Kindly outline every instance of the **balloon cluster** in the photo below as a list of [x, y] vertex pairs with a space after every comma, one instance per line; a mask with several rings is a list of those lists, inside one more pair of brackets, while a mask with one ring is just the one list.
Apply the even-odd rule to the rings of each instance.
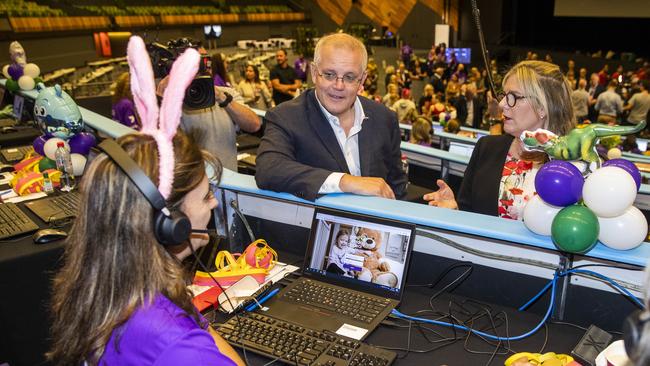
[[641, 244], [647, 236], [648, 225], [645, 217], [638, 208], [632, 206], [641, 183], [641, 175], [635, 164], [623, 159], [613, 159], [604, 163], [602, 168], [596, 170], [584, 179], [580, 171], [575, 165], [563, 160], [554, 160], [542, 165], [535, 178], [535, 187], [537, 194], [527, 203], [523, 217], [524, 223], [529, 230], [541, 235], [550, 235], [555, 245], [562, 251], [583, 254], [592, 249], [599, 239], [606, 246], [621, 250], [631, 249]]
[[40, 69], [35, 63], [27, 63], [25, 51], [18, 41], [13, 41], [9, 47], [9, 51], [12, 63], [4, 66], [2, 70], [3, 75], [7, 78], [6, 87], [9, 91], [14, 92], [20, 89], [25, 90], [33, 90], [37, 84], [43, 80], [39, 77]]
[[43, 84], [39, 84], [39, 94], [35, 100], [34, 111], [34, 117], [44, 134], [34, 139], [33, 146], [35, 152], [44, 157], [38, 165], [56, 167], [55, 156], [58, 142], [63, 142], [65, 146], [70, 151], [74, 175], [78, 176], [83, 173], [90, 149], [97, 144], [94, 135], [83, 131], [84, 123], [79, 108], [71, 97], [61, 89], [60, 85], [45, 88]]

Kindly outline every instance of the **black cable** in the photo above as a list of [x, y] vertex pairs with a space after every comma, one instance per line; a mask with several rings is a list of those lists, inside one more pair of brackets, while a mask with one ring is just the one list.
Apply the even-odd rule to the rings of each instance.
[[459, 276], [444, 287], [432, 295], [429, 299], [429, 304], [432, 309], [434, 308], [433, 304], [433, 300], [440, 296], [444, 292], [449, 290], [450, 291], [461, 284], [465, 279], [467, 279], [473, 270], [473, 267], [470, 265], [468, 269]]
[[[209, 276], [213, 281], [225, 295], [228, 302], [232, 309], [236, 309], [235, 308], [229, 296], [225, 290], [219, 282], [213, 277], [211, 273], [208, 269], [202, 262], [198, 256], [193, 246], [190, 241], [189, 245], [191, 252], [195, 259], [199, 264], [199, 265]], [[246, 348], [243, 341], [241, 345], [243, 352], [244, 358], [246, 365], [251, 365], [247, 357]], [[237, 322], [240, 328], [244, 328], [241, 323], [240, 315], [235, 311], [234, 315]], [[219, 311], [216, 308], [212, 311]]]
[[480, 20], [480, 12], [477, 5], [476, 0], [471, 0], [472, 11], [477, 29], [481, 49], [484, 63], [486, 68], [489, 85], [491, 93], [493, 98], [497, 98], [496, 90], [492, 76], [491, 66], [488, 53]]
[[[549, 320], [550, 324], [555, 324], [569, 326], [582, 330], [586, 332], [588, 329], [579, 325], [573, 323], [561, 321], [553, 320]], [[623, 333], [619, 331], [607, 330], [605, 331], [608, 333], [622, 335]]]
[[234, 199], [230, 201], [230, 205], [235, 211], [238, 216], [241, 220], [245, 227], [250, 238], [251, 242], [253, 242], [256, 240], [252, 230], [247, 220], [243, 214], [240, 210], [238, 206], [238, 203]]

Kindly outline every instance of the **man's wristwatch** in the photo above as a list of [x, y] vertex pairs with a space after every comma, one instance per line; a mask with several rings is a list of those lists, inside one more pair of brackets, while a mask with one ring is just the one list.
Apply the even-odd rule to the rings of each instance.
[[233, 99], [232, 95], [226, 92], [223, 93], [226, 95], [226, 99], [217, 105], [219, 105], [219, 107], [224, 108], [228, 106], [232, 101]]

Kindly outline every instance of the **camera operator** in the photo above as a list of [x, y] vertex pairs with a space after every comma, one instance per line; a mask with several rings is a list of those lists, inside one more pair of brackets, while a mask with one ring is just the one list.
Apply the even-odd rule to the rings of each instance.
[[[200, 147], [219, 157], [224, 168], [237, 171], [237, 158], [236, 137], [238, 130], [253, 133], [258, 131], [261, 126], [261, 120], [249, 107], [245, 105], [242, 97], [235, 89], [230, 87], [214, 86], [209, 65], [209, 58], [201, 48], [187, 39], [183, 39], [176, 41], [169, 41], [169, 50], [176, 56], [181, 54], [188, 47], [196, 48], [204, 55], [199, 73], [192, 84], [187, 88], [180, 125], [181, 129], [187, 133], [191, 131]], [[161, 97], [167, 85], [168, 77], [166, 76], [159, 82], [157, 93]]]

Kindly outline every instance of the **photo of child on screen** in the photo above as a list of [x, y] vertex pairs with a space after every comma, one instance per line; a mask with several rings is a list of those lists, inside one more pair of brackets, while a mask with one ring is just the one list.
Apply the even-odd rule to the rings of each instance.
[[353, 251], [354, 249], [350, 247], [350, 229], [342, 226], [336, 236], [328, 257], [328, 265], [326, 271], [332, 273], [343, 275], [347, 273], [347, 271], [344, 267], [344, 262], [347, 254]]

